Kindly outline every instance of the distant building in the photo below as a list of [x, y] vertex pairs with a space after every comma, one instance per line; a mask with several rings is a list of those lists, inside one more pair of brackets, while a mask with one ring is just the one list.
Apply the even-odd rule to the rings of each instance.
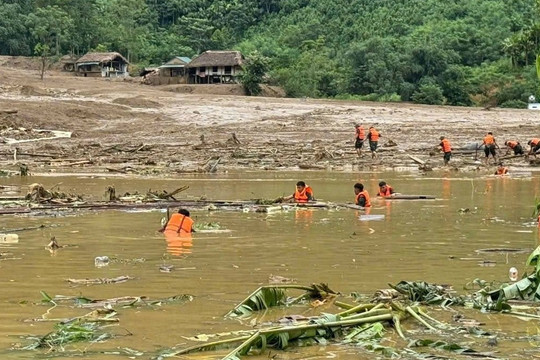
[[243, 55], [238, 51], [207, 51], [194, 58], [188, 65], [188, 79], [189, 83], [200, 84], [231, 83], [238, 83], [238, 76], [242, 73]]
[[62, 71], [70, 72], [74, 72], [75, 70], [75, 66], [77, 59], [77, 58], [72, 55], [65, 55], [60, 58], [59, 62], [61, 65]]
[[129, 61], [120, 54], [116, 52], [99, 53], [95, 52], [93, 53], [87, 53], [76, 61], [75, 66], [76, 75], [87, 77], [122, 77], [129, 76], [128, 67]]
[[188, 82], [188, 75], [187, 67], [191, 60], [189, 57], [176, 57], [159, 67], [160, 85], [167, 84], [184, 84]]

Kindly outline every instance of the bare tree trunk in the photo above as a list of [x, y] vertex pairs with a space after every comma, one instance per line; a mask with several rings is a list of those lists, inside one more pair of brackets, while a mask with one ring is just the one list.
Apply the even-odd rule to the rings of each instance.
[[46, 63], [47, 60], [45, 56], [42, 56], [42, 60], [41, 73], [41, 80], [45, 79], [44, 78], [45, 69]]

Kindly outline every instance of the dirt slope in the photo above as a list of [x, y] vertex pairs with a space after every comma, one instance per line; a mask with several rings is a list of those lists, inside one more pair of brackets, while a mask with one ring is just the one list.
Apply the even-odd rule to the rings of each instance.
[[[287, 99], [194, 93], [188, 94], [171, 91], [170, 87], [151, 87], [131, 81], [74, 77], [70, 74], [49, 71], [41, 82], [37, 70], [9, 67], [14, 61], [0, 67], [0, 110], [18, 110], [10, 114], [0, 112], [0, 138], [5, 138], [0, 145], [0, 164], [2, 169], [18, 169], [13, 157], [14, 147], [18, 148], [17, 161], [26, 162], [34, 172], [59, 171], [91, 172], [114, 171], [147, 174], [171, 174], [207, 170], [221, 157], [217, 171], [232, 169], [284, 169], [319, 168], [348, 171], [410, 167], [417, 166], [406, 154], [412, 154], [437, 166], [442, 165], [442, 154], [429, 155], [441, 135], [448, 136], [455, 149], [479, 141], [487, 131], [492, 131], [500, 144], [506, 139], [517, 139], [524, 144], [532, 137], [540, 137], [539, 112], [523, 110], [468, 108], [319, 100], [311, 99]], [[375, 124], [382, 134], [379, 160], [373, 161], [367, 153], [359, 160], [353, 148], [354, 122], [362, 122], [366, 128]], [[5, 139], [27, 139], [40, 136], [30, 129], [63, 130], [73, 132], [73, 138], [10, 144], [5, 144]], [[457, 155], [453, 164], [462, 171], [477, 169], [470, 155]], [[516, 159], [510, 164], [517, 167], [529, 166], [523, 159]], [[398, 146], [388, 146], [391, 139]], [[231, 137], [234, 132], [239, 143]]]

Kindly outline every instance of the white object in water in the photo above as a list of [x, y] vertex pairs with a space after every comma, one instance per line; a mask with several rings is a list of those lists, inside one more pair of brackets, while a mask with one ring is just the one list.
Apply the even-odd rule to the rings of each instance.
[[518, 280], [518, 271], [515, 267], [511, 267], [509, 270], [509, 277], [510, 281], [514, 282]]
[[14, 243], [18, 243], [19, 241], [19, 236], [16, 234], [0, 234], [0, 243], [9, 243], [7, 244]]
[[95, 258], [95, 266], [97, 267], [101, 267], [108, 266], [110, 261], [109, 257], [107, 256], [99, 256]]
[[531, 110], [540, 110], [540, 103], [529, 103], [528, 105], [528, 109]]
[[385, 216], [386, 215], [360, 215], [359, 218], [360, 221], [375, 221], [384, 220]]

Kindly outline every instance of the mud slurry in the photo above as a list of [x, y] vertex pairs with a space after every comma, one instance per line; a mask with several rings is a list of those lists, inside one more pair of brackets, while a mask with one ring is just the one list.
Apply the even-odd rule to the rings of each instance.
[[[341, 171], [404, 169], [415, 169], [419, 166], [408, 155], [414, 156], [434, 167], [442, 166], [442, 155], [435, 150], [442, 134], [450, 139], [455, 150], [480, 142], [487, 131], [492, 131], [500, 144], [509, 139], [517, 139], [523, 144], [536, 135], [537, 112], [525, 110], [464, 108], [405, 104], [332, 101], [328, 100], [249, 97], [206, 94], [183, 94], [171, 92], [165, 87], [153, 87], [130, 81], [75, 77], [67, 73], [49, 71], [42, 82], [37, 71], [0, 66], [0, 109], [17, 110], [13, 113], [0, 112], [1, 138], [18, 138], [23, 130], [40, 129], [73, 131], [73, 138], [41, 141], [17, 144], [19, 151], [18, 161], [25, 161], [34, 172], [62, 171], [83, 172], [102, 172], [111, 169], [133, 173], [162, 175], [190, 172], [206, 172], [219, 159], [218, 172], [235, 169], [271, 170], [288, 169], [323, 169]], [[354, 150], [354, 125], [357, 121], [367, 128], [374, 124], [382, 135], [377, 159], [372, 159], [366, 146], [360, 158]], [[483, 159], [483, 152], [468, 152], [464, 154], [457, 152], [452, 161], [454, 169], [462, 171], [482, 170], [492, 174], [494, 164], [487, 169], [475, 159]], [[3, 168], [13, 167], [13, 145], [0, 144]], [[92, 159], [90, 163], [64, 168], [61, 161], [47, 161], [47, 159]], [[518, 169], [530, 166], [524, 159], [512, 159], [506, 164]]]

